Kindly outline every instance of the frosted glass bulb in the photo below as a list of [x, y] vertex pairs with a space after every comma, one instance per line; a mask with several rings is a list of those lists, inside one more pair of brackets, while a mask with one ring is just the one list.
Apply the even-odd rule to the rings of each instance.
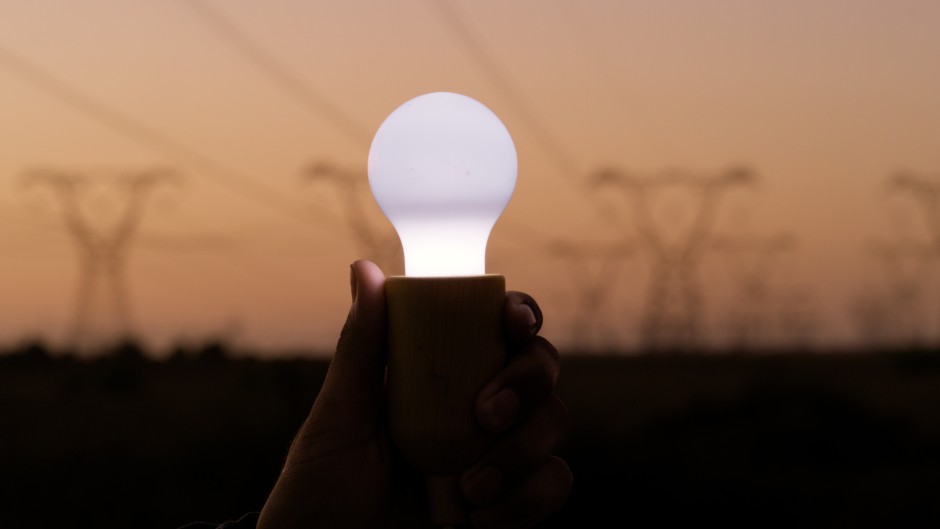
[[439, 92], [419, 96], [401, 105], [380, 126], [372, 142], [368, 162], [369, 183], [375, 199], [396, 230], [403, 246], [406, 276], [457, 276], [485, 274], [485, 250], [490, 231], [511, 197], [517, 177], [517, 158], [515, 148], [507, 129], [494, 113], [474, 99], [459, 94]]

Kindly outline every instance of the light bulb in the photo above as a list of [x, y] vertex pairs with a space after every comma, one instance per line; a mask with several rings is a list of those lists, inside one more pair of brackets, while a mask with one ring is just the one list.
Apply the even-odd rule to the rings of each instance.
[[515, 148], [507, 129], [495, 114], [476, 100], [459, 94], [440, 92], [419, 96], [398, 107], [380, 126], [372, 142], [368, 162], [369, 183], [375, 199], [398, 233], [403, 247], [406, 276], [465, 276], [485, 274], [485, 253], [490, 231], [511, 197], [517, 177], [517, 158]]

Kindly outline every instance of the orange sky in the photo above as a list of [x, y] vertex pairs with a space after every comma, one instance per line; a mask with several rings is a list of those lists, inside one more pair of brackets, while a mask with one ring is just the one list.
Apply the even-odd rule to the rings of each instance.
[[[0, 2], [0, 342], [40, 333], [62, 338], [70, 321], [79, 270], [50, 193], [18, 185], [25, 170], [36, 167], [68, 168], [172, 166], [186, 176], [182, 188], [159, 193], [146, 212], [142, 230], [155, 235], [132, 250], [128, 270], [135, 328], [158, 345], [175, 336], [198, 337], [236, 329], [241, 344], [277, 348], [299, 345], [329, 348], [335, 340], [348, 304], [348, 263], [358, 256], [343, 224], [318, 220], [337, 211], [325, 189], [301, 185], [302, 168], [322, 159], [353, 170], [364, 171], [370, 136], [389, 112], [411, 97], [431, 91], [454, 91], [477, 98], [500, 116], [515, 139], [520, 161], [519, 185], [490, 245], [490, 271], [506, 274], [509, 287], [533, 292], [546, 310], [546, 334], [560, 342], [568, 340], [574, 292], [565, 263], [544, 253], [538, 243], [553, 237], [609, 239], [630, 228], [627, 204], [605, 195], [599, 200], [618, 209], [616, 227], [605, 221], [584, 191], [583, 177], [604, 164], [642, 172], [677, 166], [709, 173], [742, 162], [758, 171], [758, 188], [729, 195], [719, 221], [720, 230], [759, 234], [794, 232], [800, 243], [775, 269], [778, 290], [806, 289], [820, 319], [821, 341], [849, 342], [855, 334], [848, 308], [860, 289], [882, 280], [863, 245], [891, 231], [891, 218], [921, 229], [911, 203], [895, 203], [895, 217], [882, 191], [886, 177], [900, 168], [940, 174], [940, 31], [940, 4], [933, 2], [795, 2], [447, 1], [443, 11], [432, 0], [315, 2], [284, 0], [264, 2], [204, 0], [220, 13], [335, 111], [307, 104], [257, 65], [187, 1]], [[235, 185], [183, 151], [130, 137], [50, 93], [23, 72], [19, 58], [201, 157], [234, 169], [246, 179]], [[648, 263], [639, 255], [626, 264], [606, 314], [620, 344], [635, 344]], [[734, 276], [718, 257], [701, 269], [710, 305], [711, 338], [721, 340], [720, 301]], [[158, 237], [198, 241], [208, 235], [226, 238], [226, 244], [172, 250], [153, 241]], [[269, 201], [251, 186], [258, 182], [280, 198]]]

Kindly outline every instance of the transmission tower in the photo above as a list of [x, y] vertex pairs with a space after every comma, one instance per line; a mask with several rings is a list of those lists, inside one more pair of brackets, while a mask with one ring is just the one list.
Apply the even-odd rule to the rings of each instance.
[[901, 171], [889, 178], [888, 187], [889, 192], [905, 193], [914, 198], [921, 212], [930, 239], [930, 243], [936, 250], [940, 251], [940, 175], [933, 176], [905, 171]]
[[869, 254], [879, 262], [887, 288], [884, 302], [885, 312], [883, 325], [886, 331], [886, 338], [890, 345], [912, 346], [922, 344], [925, 339], [923, 332], [924, 314], [924, 294], [929, 267], [935, 254], [935, 249], [930, 246], [909, 241], [896, 241], [891, 243], [872, 243], [868, 248]]
[[624, 261], [635, 254], [635, 244], [628, 242], [596, 242], [556, 240], [547, 244], [545, 249], [546, 253], [565, 262], [575, 291], [575, 298], [572, 304], [574, 310], [571, 322], [571, 339], [574, 346], [584, 350], [614, 349], [616, 337], [605, 315], [613, 312], [610, 308], [610, 300], [614, 291], [614, 287], [624, 267]]
[[743, 236], [715, 237], [711, 247], [730, 255], [738, 264], [734, 268], [734, 290], [731, 308], [729, 312], [729, 327], [734, 347], [745, 350], [752, 350], [767, 342], [772, 333], [771, 324], [773, 318], [770, 312], [773, 304], [771, 287], [773, 270], [780, 257], [794, 248], [796, 240], [791, 234], [782, 233], [770, 236]]
[[[734, 168], [715, 175], [697, 176], [684, 171], [672, 170], [648, 177], [639, 177], [609, 167], [595, 173], [589, 183], [597, 191], [611, 187], [622, 192], [631, 207], [634, 226], [641, 251], [647, 256], [651, 265], [641, 329], [641, 337], [645, 347], [652, 350], [702, 348], [703, 299], [701, 283], [698, 275], [703, 256], [710, 247], [712, 234], [721, 199], [730, 188], [752, 183], [756, 178], [748, 169]], [[692, 196], [692, 215], [687, 229], [678, 237], [667, 237], [662, 224], [656, 220], [653, 210], [657, 192], [668, 186], [684, 189]]]
[[[80, 278], [68, 340], [71, 347], [79, 352], [110, 345], [132, 336], [132, 317], [126, 279], [126, 269], [128, 254], [142, 220], [145, 204], [155, 188], [164, 183], [177, 180], [176, 173], [162, 168], [125, 172], [106, 179], [89, 176], [87, 173], [53, 169], [45, 169], [29, 172], [24, 179], [25, 186], [44, 186], [50, 190], [58, 202], [66, 230], [76, 247], [79, 264]], [[100, 191], [102, 181], [116, 204], [115, 211], [108, 220], [102, 220], [105, 207], [98, 200], [102, 195], [89, 193], [94, 187]]]
[[383, 223], [368, 206], [373, 201], [368, 186], [368, 179], [365, 173], [342, 169], [326, 162], [318, 162], [307, 168], [302, 175], [307, 183], [324, 183], [331, 186], [337, 194], [341, 215], [357, 247], [358, 254], [375, 262], [387, 273], [397, 272], [403, 268], [402, 248], [396, 233], [387, 223]]
[[904, 194], [912, 198], [920, 212], [927, 235], [927, 242], [918, 241], [912, 236], [898, 236], [892, 244], [877, 243], [870, 249], [871, 253], [881, 261], [883, 270], [889, 286], [890, 304], [899, 310], [906, 311], [911, 319], [901, 326], [902, 337], [916, 341], [923, 339], [916, 330], [909, 327], [923, 315], [923, 292], [926, 286], [929, 266], [940, 254], [940, 175], [931, 175], [902, 170], [889, 178], [887, 192]]

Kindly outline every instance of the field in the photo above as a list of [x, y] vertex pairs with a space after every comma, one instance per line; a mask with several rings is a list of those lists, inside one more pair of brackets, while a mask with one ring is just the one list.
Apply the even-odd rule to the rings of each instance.
[[[940, 520], [940, 352], [901, 352], [703, 355], [565, 356], [558, 390], [570, 409], [571, 427], [561, 451], [575, 473], [575, 488], [569, 504], [542, 527], [659, 527], [684, 525], [837, 527], [918, 525], [915, 520]], [[181, 351], [162, 363], [149, 360], [132, 347], [91, 362], [49, 354], [35, 345], [0, 356], [0, 527], [174, 528], [196, 520], [223, 521], [260, 508], [276, 476], [292, 436], [313, 402], [327, 367], [325, 361], [233, 359], [218, 345], [195, 351]]]

